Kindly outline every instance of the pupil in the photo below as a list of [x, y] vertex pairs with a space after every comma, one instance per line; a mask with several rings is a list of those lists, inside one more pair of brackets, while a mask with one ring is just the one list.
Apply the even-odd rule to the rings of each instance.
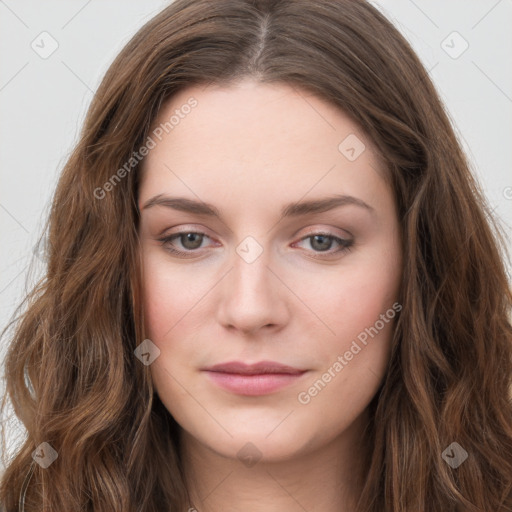
[[[313, 243], [314, 246], [318, 239], [320, 240], [320, 247], [316, 247], [320, 250], [325, 250], [329, 249], [330, 243], [330, 238], [326, 236], [322, 235], [315, 235], [313, 238], [314, 242]], [[322, 239], [324, 240], [323, 245], [322, 243]]]
[[[184, 235], [185, 237], [186, 243], [184, 243], [184, 246], [190, 249], [192, 249], [196, 248], [200, 246], [202, 240], [200, 235], [196, 233], [188, 233]], [[191, 243], [191, 246], [186, 244]], [[182, 242], [183, 244], [183, 239]]]

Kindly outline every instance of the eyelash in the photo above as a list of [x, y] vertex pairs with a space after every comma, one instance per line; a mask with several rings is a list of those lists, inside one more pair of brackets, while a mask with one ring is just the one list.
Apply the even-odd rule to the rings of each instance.
[[[352, 249], [354, 240], [346, 240], [327, 232], [319, 231], [321, 232], [313, 232], [308, 234], [300, 239], [299, 242], [312, 238], [315, 236], [323, 236], [332, 240], [339, 244], [341, 248], [335, 251], [330, 252], [329, 251], [313, 251], [320, 256], [313, 256], [313, 258], [321, 259], [325, 259], [325, 257], [319, 255], [326, 255], [326, 257], [348, 252]], [[165, 237], [159, 238], [158, 241], [164, 246], [171, 243], [173, 239], [177, 238], [183, 235], [192, 234], [199, 235], [207, 238], [211, 238], [208, 235], [202, 232], [192, 231], [182, 231]], [[198, 249], [193, 250], [183, 251], [167, 246], [165, 250], [179, 257], [188, 258], [195, 256], [191, 256], [194, 252], [198, 252]]]

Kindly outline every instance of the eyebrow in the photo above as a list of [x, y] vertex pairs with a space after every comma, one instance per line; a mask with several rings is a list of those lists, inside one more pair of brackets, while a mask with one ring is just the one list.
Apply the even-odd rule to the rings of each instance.
[[[351, 205], [359, 207], [366, 210], [370, 213], [375, 214], [375, 209], [361, 199], [348, 195], [334, 195], [324, 198], [312, 200], [294, 202], [284, 206], [281, 211], [281, 219], [291, 217], [296, 217], [325, 212], [342, 206]], [[220, 211], [213, 205], [205, 202], [179, 197], [171, 197], [160, 194], [151, 198], [144, 204], [142, 209], [146, 210], [155, 206], [161, 206], [192, 214], [221, 217]]]

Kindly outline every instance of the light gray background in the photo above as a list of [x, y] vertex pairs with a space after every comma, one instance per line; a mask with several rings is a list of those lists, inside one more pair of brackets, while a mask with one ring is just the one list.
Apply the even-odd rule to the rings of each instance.
[[[169, 3], [159, 0], [45, 0], [0, 0], [0, 273], [0, 329], [5, 326], [19, 301], [42, 270], [42, 265], [36, 258], [33, 274], [27, 272], [57, 178], [75, 142], [88, 105], [106, 69], [117, 53], [141, 25]], [[381, 0], [371, 2], [389, 17], [412, 44], [429, 71], [448, 110], [455, 128], [496, 216], [500, 218], [509, 237], [512, 231], [512, 45], [512, 0]], [[40, 52], [50, 49], [53, 38], [59, 46], [48, 58], [42, 58], [30, 45], [40, 48]], [[13, 430], [22, 434], [13, 418], [3, 418]], [[5, 346], [0, 346], [2, 373]], [[468, 49], [457, 57], [467, 43]], [[46, 31], [52, 36], [40, 36]]]

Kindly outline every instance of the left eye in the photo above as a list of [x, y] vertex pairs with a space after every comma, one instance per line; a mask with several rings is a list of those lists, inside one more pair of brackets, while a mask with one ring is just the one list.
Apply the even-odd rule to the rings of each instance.
[[[301, 242], [309, 239], [309, 244], [314, 250], [316, 252], [332, 254], [342, 252], [349, 249], [354, 242], [351, 240], [342, 239], [338, 237], [328, 233], [314, 233], [306, 236], [301, 239]], [[339, 250], [330, 251], [333, 243], [334, 242], [340, 246]]]
[[[158, 239], [163, 244], [170, 253], [185, 257], [190, 257], [197, 249], [201, 248], [203, 240], [210, 237], [204, 233], [198, 232], [182, 232]], [[295, 245], [306, 240], [310, 240], [310, 245], [315, 253], [324, 253], [327, 255], [331, 255], [349, 250], [353, 243], [353, 240], [348, 240], [340, 238], [329, 233], [312, 233], [304, 237], [294, 244]], [[179, 239], [181, 246], [186, 250], [177, 249], [172, 242], [176, 239]], [[334, 242], [340, 246], [337, 250], [330, 250]]]

